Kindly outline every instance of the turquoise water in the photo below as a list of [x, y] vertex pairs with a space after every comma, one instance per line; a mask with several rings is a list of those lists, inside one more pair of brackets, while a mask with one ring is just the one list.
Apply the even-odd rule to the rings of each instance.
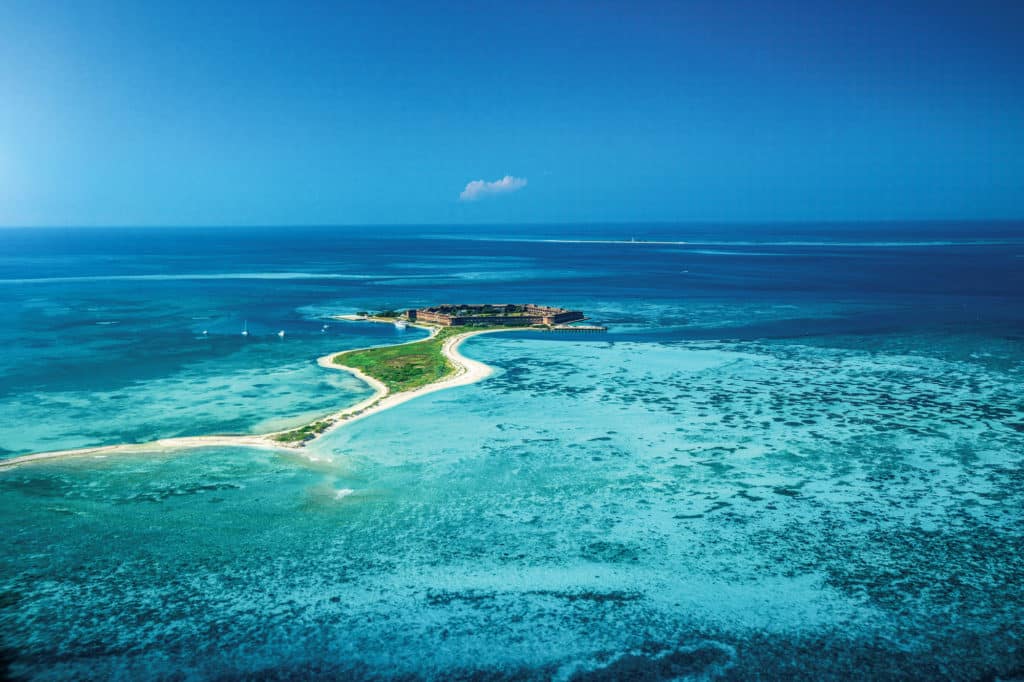
[[[243, 320], [228, 290], [190, 299], [179, 298], [179, 287], [148, 287], [143, 295], [137, 294], [138, 285], [104, 280], [90, 286], [5, 287], [23, 295], [6, 311], [8, 346], [0, 365], [7, 381], [0, 398], [0, 444], [0, 456], [191, 435], [263, 433], [300, 425], [371, 395], [371, 389], [347, 373], [324, 371], [316, 365], [316, 357], [340, 350], [404, 341], [426, 335], [419, 329], [400, 331], [378, 325], [333, 321], [326, 311], [282, 310], [269, 321], [259, 306], [252, 306], [252, 320]], [[275, 336], [281, 327], [287, 329], [285, 338]], [[249, 326], [250, 336], [242, 337], [243, 327]]]
[[[387, 241], [379, 251], [422, 247], [419, 264], [396, 260], [393, 272], [374, 273], [381, 308], [397, 300], [536, 300], [579, 305], [613, 330], [607, 335], [512, 334], [470, 339], [462, 351], [495, 367], [495, 374], [480, 384], [434, 393], [335, 431], [300, 453], [224, 448], [69, 459], [0, 471], [0, 638], [10, 674], [39, 678], [268, 677], [531, 679], [973, 679], [1020, 674], [1023, 612], [1024, 359], [1021, 290], [996, 295], [986, 282], [1019, 278], [1013, 243], [992, 254], [961, 245], [949, 252], [851, 250], [798, 277], [776, 262], [759, 277], [744, 263], [765, 257], [629, 253], [653, 275], [640, 280], [588, 246], [578, 257], [513, 255], [474, 239]], [[364, 389], [311, 363], [323, 351], [403, 338], [390, 328], [334, 323], [321, 334], [324, 315], [372, 305], [368, 284], [241, 279], [191, 300], [177, 291], [146, 310], [176, 311], [150, 336], [146, 314], [119, 318], [138, 331], [111, 341], [88, 325], [88, 344], [73, 351], [93, 369], [82, 379], [7, 364], [2, 446], [14, 453], [37, 445], [199, 432], [213, 424], [258, 433], [272, 412], [285, 422], [361, 396]], [[42, 319], [32, 315], [6, 329], [27, 357], [58, 352]], [[952, 279], [944, 291], [914, 291], [932, 270], [966, 258], [986, 280]], [[469, 277], [477, 268], [452, 264], [475, 249], [493, 260], [520, 259], [505, 278]], [[215, 339], [165, 332], [204, 304]], [[59, 297], [67, 285], [19, 284], [7, 297]], [[682, 269], [714, 275], [718, 295], [705, 294], [676, 277]], [[244, 312], [255, 339], [239, 339], [235, 310], [258, 292], [264, 303]], [[165, 358], [131, 369], [116, 361], [163, 347]], [[136, 295], [105, 279], [103, 296]], [[759, 291], [759, 283], [788, 278], [783, 291]], [[429, 286], [407, 278], [408, 271], [432, 271]], [[864, 277], [864, 271], [889, 273], [882, 283]], [[850, 272], [843, 288], [825, 284]], [[271, 332], [288, 324], [283, 343]], [[107, 395], [126, 395], [121, 409]]]

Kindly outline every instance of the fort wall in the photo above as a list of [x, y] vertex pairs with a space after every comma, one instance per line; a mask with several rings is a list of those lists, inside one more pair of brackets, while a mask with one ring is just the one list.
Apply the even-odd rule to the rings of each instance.
[[555, 325], [585, 319], [582, 312], [553, 307], [539, 306], [532, 304], [472, 304], [468, 305], [443, 305], [407, 311], [406, 315], [411, 320], [447, 326], [482, 324], [507, 325]]

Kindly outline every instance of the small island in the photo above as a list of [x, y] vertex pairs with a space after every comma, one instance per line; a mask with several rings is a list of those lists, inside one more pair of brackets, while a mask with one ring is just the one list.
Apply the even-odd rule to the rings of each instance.
[[447, 304], [401, 312], [390, 310], [375, 314], [363, 313], [338, 319], [360, 320], [421, 327], [430, 330], [429, 338], [402, 344], [345, 351], [320, 359], [321, 366], [349, 371], [373, 386], [377, 392], [372, 398], [354, 407], [300, 428], [268, 436], [278, 443], [300, 446], [314, 439], [334, 426], [393, 406], [424, 393], [478, 381], [490, 373], [490, 367], [460, 355], [457, 350], [462, 341], [471, 336], [486, 333], [508, 331], [605, 331], [601, 326], [567, 326], [569, 322], [586, 320], [583, 312], [528, 304]]
[[374, 395], [357, 404], [294, 429], [260, 435], [210, 435], [161, 439], [150, 443], [112, 445], [30, 454], [0, 461], [0, 468], [59, 457], [107, 454], [117, 452], [226, 446], [300, 448], [332, 429], [390, 408], [427, 393], [477, 382], [492, 373], [488, 365], [461, 355], [457, 349], [465, 339], [479, 334], [515, 331], [553, 331], [598, 332], [607, 330], [602, 326], [570, 324], [587, 319], [581, 311], [526, 304], [448, 304], [404, 311], [389, 310], [374, 314], [363, 312], [351, 315], [339, 315], [334, 319], [392, 324], [398, 327], [414, 326], [430, 331], [428, 338], [399, 344], [343, 351], [319, 358], [318, 365], [328, 369], [348, 371], [374, 388]]
[[564, 324], [585, 319], [583, 312], [526, 304], [459, 304], [407, 310], [403, 314], [392, 311], [365, 318], [377, 321], [408, 323], [431, 330], [431, 336], [427, 339], [411, 343], [343, 352], [334, 356], [333, 362], [344, 367], [353, 368], [380, 381], [392, 392], [409, 391], [441, 380], [455, 372], [456, 368], [443, 352], [446, 339], [490, 331], [571, 329]]

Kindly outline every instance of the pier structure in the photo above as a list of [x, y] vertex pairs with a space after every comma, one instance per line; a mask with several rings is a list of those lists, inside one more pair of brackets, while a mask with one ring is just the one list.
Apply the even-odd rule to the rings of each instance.
[[558, 332], [593, 332], [591, 333], [607, 332], [607, 327], [598, 325], [557, 325], [550, 327], [549, 331]]

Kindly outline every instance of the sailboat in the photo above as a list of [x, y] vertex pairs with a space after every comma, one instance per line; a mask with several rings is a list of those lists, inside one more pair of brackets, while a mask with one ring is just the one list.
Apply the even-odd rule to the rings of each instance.
[[244, 323], [244, 327], [242, 332], [240, 333], [244, 336], [248, 336], [249, 333], [247, 327], [247, 319]]
[[285, 332], [284, 330], [280, 330], [277, 334], [280, 338], [284, 338], [285, 334]]

